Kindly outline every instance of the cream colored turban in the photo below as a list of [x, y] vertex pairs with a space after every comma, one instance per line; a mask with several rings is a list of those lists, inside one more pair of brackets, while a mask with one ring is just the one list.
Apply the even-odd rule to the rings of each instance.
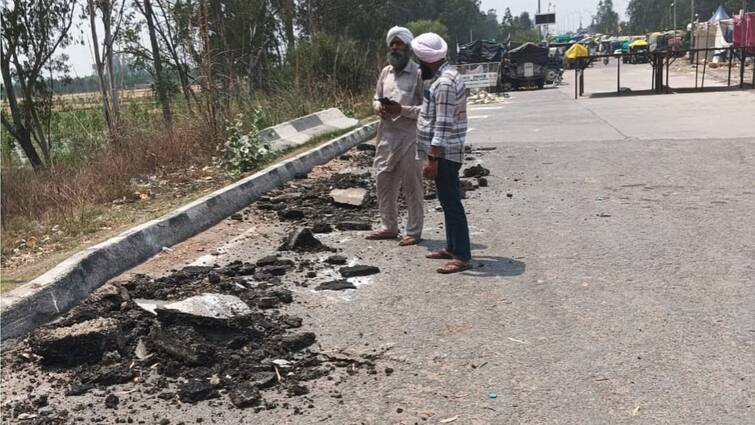
[[411, 41], [411, 47], [416, 57], [421, 61], [427, 63], [435, 63], [445, 58], [447, 51], [447, 44], [440, 36], [434, 33], [425, 33], [418, 36]]

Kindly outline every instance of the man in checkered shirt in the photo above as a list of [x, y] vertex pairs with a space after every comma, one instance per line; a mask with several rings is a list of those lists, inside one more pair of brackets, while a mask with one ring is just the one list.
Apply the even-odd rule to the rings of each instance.
[[433, 33], [424, 33], [411, 41], [412, 49], [420, 64], [423, 80], [431, 80], [429, 89], [425, 90], [423, 102], [417, 124], [418, 154], [421, 159], [425, 159], [423, 172], [426, 178], [435, 180], [437, 195], [445, 215], [446, 248], [434, 251], [427, 255], [428, 258], [451, 260], [437, 270], [440, 273], [454, 273], [469, 269], [471, 257], [468, 226], [465, 211], [461, 201], [459, 173], [463, 159], [465, 138], [467, 129], [466, 96], [465, 86], [458, 72], [446, 62], [447, 45], [441, 37]]

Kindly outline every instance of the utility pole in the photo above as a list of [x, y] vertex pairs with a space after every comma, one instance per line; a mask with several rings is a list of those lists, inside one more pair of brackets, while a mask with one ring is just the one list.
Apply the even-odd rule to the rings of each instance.
[[690, 6], [691, 12], [691, 19], [690, 17], [691, 22], [694, 22], [695, 12], [695, 0], [691, 0], [691, 8]]
[[[542, 41], [542, 35], [541, 26], [537, 24], [538, 30], [539, 41]], [[542, 13], [541, 12], [541, 2], [542, 1], [538, 0], [537, 13], [538, 14]]]
[[678, 29], [677, 28], [677, 19], [676, 0], [673, 3], [673, 20], [674, 30]]

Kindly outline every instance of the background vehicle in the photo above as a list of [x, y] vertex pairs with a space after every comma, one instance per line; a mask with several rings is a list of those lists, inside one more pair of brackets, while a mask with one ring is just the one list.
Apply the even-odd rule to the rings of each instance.
[[[505, 91], [514, 90], [524, 87], [532, 87], [543, 88], [546, 82], [546, 78], [549, 62], [549, 49], [532, 43], [526, 43], [506, 53], [501, 67], [499, 73], [499, 77], [501, 86]], [[556, 77], [552, 73], [551, 78]]]

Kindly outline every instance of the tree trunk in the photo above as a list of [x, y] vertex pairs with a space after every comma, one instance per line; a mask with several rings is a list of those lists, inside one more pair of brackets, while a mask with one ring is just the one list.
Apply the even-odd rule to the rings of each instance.
[[155, 73], [158, 95], [162, 108], [164, 120], [168, 127], [172, 127], [172, 113], [170, 101], [167, 91], [167, 82], [163, 73], [158, 41], [156, 35], [153, 11], [150, 0], [144, 0], [145, 15], [147, 23], [153, 58], [153, 65], [155, 69]]
[[[109, 85], [104, 74], [104, 64], [100, 55], [98, 36], [96, 26], [96, 8], [94, 0], [88, 0], [88, 6], [90, 26], [91, 31], [94, 54], [96, 72], [98, 77], [99, 87], [102, 98], [103, 108], [103, 113], [110, 132], [113, 133], [115, 129], [110, 109], [108, 91], [109, 93]], [[103, 22], [105, 19], [103, 10], [103, 12]]]
[[291, 61], [290, 60], [292, 54], [295, 47], [294, 23], [294, 0], [282, 0], [285, 33], [286, 37], [287, 47], [287, 60]]
[[17, 100], [14, 86], [12, 82], [10, 67], [10, 60], [11, 52], [6, 51], [0, 42], [0, 70], [5, 86], [6, 96], [11, 114], [13, 123], [8, 120], [4, 111], [0, 111], [2, 123], [8, 131], [18, 142], [21, 148], [36, 172], [45, 169], [45, 165], [33, 144], [31, 134], [29, 130], [24, 124], [22, 117], [22, 112]]
[[223, 110], [221, 113], [227, 113], [230, 109], [230, 101], [232, 96], [234, 96], [233, 89], [234, 83], [233, 81], [234, 75], [230, 59], [230, 49], [227, 40], [225, 29], [225, 13], [218, 3], [214, 8], [214, 12], [217, 20], [215, 27], [222, 46], [222, 70], [221, 82], [223, 94], [221, 94]]
[[112, 18], [113, 4], [112, 0], [108, 0], [103, 7], [103, 19], [106, 54], [105, 56], [107, 69], [107, 75], [109, 83], [113, 117], [114, 121], [114, 125], [116, 128], [120, 126], [120, 110], [119, 97], [116, 77], [114, 73], [113, 54], [113, 46], [114, 42], [112, 32]]
[[212, 72], [212, 51], [209, 36], [207, 6], [206, 0], [200, 0], [200, 32], [203, 44], [202, 67], [203, 78], [205, 83], [204, 88], [207, 93], [207, 109], [209, 123], [214, 135], [217, 133], [217, 129], [214, 94], [214, 84]]
[[157, 4], [165, 24], [164, 30], [160, 29], [159, 20], [155, 18], [157, 23], [156, 28], [159, 32], [175, 65], [181, 86], [182, 92], [185, 98], [189, 114], [193, 116], [193, 111], [191, 103], [193, 95], [188, 76], [189, 74], [188, 67], [184, 61], [182, 61], [178, 53], [178, 43], [169, 22], [170, 5], [166, 7], [164, 1], [158, 0]]

